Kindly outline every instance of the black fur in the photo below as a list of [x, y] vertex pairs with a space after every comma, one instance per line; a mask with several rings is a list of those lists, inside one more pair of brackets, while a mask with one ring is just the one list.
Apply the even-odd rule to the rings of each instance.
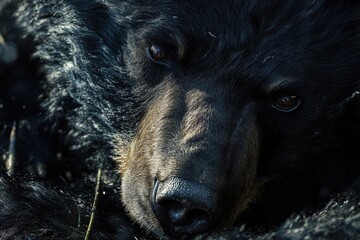
[[[289, 218], [272, 229], [251, 229], [240, 227], [215, 233], [210, 236], [215, 239], [222, 236], [227, 238], [256, 237], [260, 239], [283, 238], [319, 238], [355, 239], [360, 237], [359, 187], [356, 183], [348, 188], [359, 175], [359, 97], [357, 92], [360, 78], [360, 4], [355, 1], [332, 1], [328, 0], [304, 1], [241, 1], [241, 8], [233, 7], [239, 18], [223, 18], [229, 14], [224, 10], [240, 4], [236, 1], [172, 1], [168, 0], [148, 2], [141, 1], [27, 0], [3, 0], [0, 4], [0, 34], [6, 41], [0, 45], [0, 153], [5, 163], [10, 155], [12, 129], [16, 130], [15, 173], [9, 177], [4, 166], [0, 171], [0, 239], [83, 239], [89, 220], [98, 167], [104, 171], [92, 239], [127, 239], [131, 236], [144, 237], [144, 232], [126, 216], [120, 201], [120, 179], [114, 157], [118, 139], [131, 141], [136, 133], [137, 126], [154, 92], [162, 70], [154, 70], [135, 56], [146, 49], [149, 39], [176, 42], [178, 49], [190, 49], [187, 62], [182, 63], [183, 69], [189, 69], [189, 75], [213, 69], [219, 69], [216, 76], [253, 81], [254, 91], [261, 82], [271, 78], [274, 70], [293, 77], [311, 76], [312, 84], [308, 94], [319, 94], [301, 117], [293, 116], [304, 122], [292, 132], [311, 130], [314, 135], [288, 142], [290, 152], [277, 152], [284, 159], [297, 159], [300, 155], [304, 158], [299, 167], [289, 169], [290, 180], [285, 189], [293, 189], [290, 196], [282, 189], [264, 191], [263, 201], [268, 203], [287, 198], [295, 204], [281, 212], [270, 212]], [[239, 223], [257, 224], [263, 206], [259, 203], [257, 210], [249, 212]], [[237, 52], [223, 68], [218, 66], [240, 46], [245, 50]], [[240, 31], [234, 32], [229, 26], [238, 21]], [[263, 59], [264, 68], [257, 68], [255, 60]], [[310, 211], [289, 216], [289, 210], [301, 212], [304, 208]], [[303, 172], [304, 165], [313, 166], [313, 172]], [[325, 111], [316, 106], [327, 103], [331, 107]], [[278, 125], [293, 127], [289, 121], [283, 120]], [[319, 121], [309, 122], [313, 114], [319, 116]], [[187, 13], [180, 20], [177, 15], [181, 10]], [[214, 11], [203, 11], [204, 6], [211, 7]], [[202, 51], [209, 53], [197, 58]], [[299, 88], [309, 87], [300, 83]], [[318, 189], [323, 189], [319, 198]], [[213, 19], [224, 19], [218, 23]], [[341, 193], [332, 194], [333, 189]], [[188, 37], [182, 33], [192, 33]]]

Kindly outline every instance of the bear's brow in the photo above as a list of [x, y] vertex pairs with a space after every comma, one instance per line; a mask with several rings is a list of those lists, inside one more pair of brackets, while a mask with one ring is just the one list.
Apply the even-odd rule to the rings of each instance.
[[293, 87], [296, 83], [294, 79], [290, 78], [279, 78], [272, 81], [267, 82], [266, 84], [262, 84], [262, 87], [265, 93], [269, 95], [276, 93], [282, 90], [291, 88], [292, 85]]

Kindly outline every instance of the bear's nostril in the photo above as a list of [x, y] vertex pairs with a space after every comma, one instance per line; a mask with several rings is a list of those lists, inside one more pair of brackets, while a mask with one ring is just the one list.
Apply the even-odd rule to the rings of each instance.
[[213, 219], [212, 215], [215, 209], [216, 204], [216, 194], [205, 186], [203, 185], [176, 178], [173, 178], [163, 182], [156, 181], [151, 199], [152, 208], [165, 233], [172, 237], [184, 235], [191, 235], [205, 231], [210, 228]]
[[186, 208], [178, 202], [176, 201], [170, 200], [166, 200], [159, 203], [162, 207], [166, 211], [168, 216], [165, 216], [171, 221], [169, 222], [175, 226], [191, 225], [189, 224], [191, 224], [189, 220], [189, 214]]
[[185, 206], [179, 202], [172, 200], [166, 200], [159, 203], [164, 209], [168, 216], [166, 216], [171, 224], [176, 227], [179, 226], [186, 226], [205, 225], [210, 222], [210, 218], [206, 212], [206, 211], [199, 209], [193, 208], [189, 208]]

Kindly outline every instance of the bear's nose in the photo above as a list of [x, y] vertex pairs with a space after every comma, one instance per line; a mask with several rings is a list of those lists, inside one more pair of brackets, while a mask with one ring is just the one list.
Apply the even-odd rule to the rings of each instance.
[[152, 208], [165, 233], [173, 238], [180, 237], [187, 235], [191, 235], [205, 231], [210, 228], [214, 219], [214, 215], [217, 199], [217, 194], [203, 184], [192, 182], [178, 178], [170, 178], [163, 182], [156, 180], [151, 198], [151, 202]]

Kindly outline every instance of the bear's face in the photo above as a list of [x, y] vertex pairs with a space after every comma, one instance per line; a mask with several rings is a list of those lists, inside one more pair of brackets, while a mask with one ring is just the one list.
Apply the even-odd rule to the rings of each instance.
[[[323, 133], [322, 122], [329, 117], [331, 108], [349, 96], [358, 81], [359, 57], [349, 48], [347, 53], [336, 48], [351, 43], [360, 32], [359, 27], [344, 24], [343, 20], [333, 21], [334, 16], [352, 21], [351, 14], [345, 14], [346, 6], [332, 4], [321, 1], [314, 5], [310, 1], [288, 3], [284, 4], [246, 1], [238, 2], [219, 1], [215, 4], [205, 1], [182, 3], [170, 1], [158, 9], [155, 2], [133, 12], [130, 20], [136, 28], [128, 32], [126, 45], [123, 50], [127, 74], [136, 86], [133, 91], [144, 105], [138, 109], [142, 116], [134, 139], [129, 143], [119, 138], [118, 148], [122, 182], [122, 200], [129, 214], [144, 227], [161, 237], [190, 235], [231, 225], [267, 190], [268, 183], [283, 177], [285, 172], [302, 164], [302, 157], [315, 148], [313, 144], [327, 141], [329, 145], [338, 140]], [[338, 84], [339, 78], [352, 84]], [[343, 58], [346, 54], [354, 58]], [[297, 180], [306, 184], [306, 180]]]

